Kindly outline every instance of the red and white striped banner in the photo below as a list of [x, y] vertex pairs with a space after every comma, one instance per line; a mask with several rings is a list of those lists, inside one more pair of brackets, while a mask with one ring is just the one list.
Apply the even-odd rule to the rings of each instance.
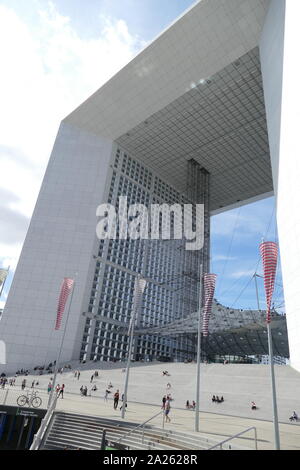
[[62, 318], [67, 300], [70, 293], [72, 289], [74, 282], [74, 280], [69, 278], [64, 278], [61, 288], [58, 304], [56, 321], [55, 330], [59, 329], [61, 325]]
[[217, 275], [215, 274], [204, 274], [203, 278], [204, 292], [204, 297], [203, 320], [203, 325], [202, 329], [203, 333], [203, 336], [208, 336], [208, 329], [209, 319], [211, 312], [213, 299], [214, 295], [216, 280]]
[[276, 270], [278, 254], [278, 245], [274, 242], [264, 242], [260, 244], [260, 252], [262, 257], [264, 273], [264, 285], [265, 289], [267, 306], [266, 313], [266, 319], [267, 323], [271, 323], [271, 302], [274, 289], [275, 278], [276, 274]]

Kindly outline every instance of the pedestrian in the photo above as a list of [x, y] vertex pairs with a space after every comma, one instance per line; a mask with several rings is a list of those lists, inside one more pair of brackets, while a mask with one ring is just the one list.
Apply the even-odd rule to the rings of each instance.
[[93, 381], [94, 375], [92, 375], [91, 378], [90, 383], [94, 382]]
[[[122, 404], [120, 408], [120, 411], [123, 407], [124, 405], [124, 393], [123, 393], [121, 398], [122, 402]], [[125, 408], [127, 408], [127, 403], [125, 403]]]
[[164, 414], [165, 412], [166, 422], [171, 422], [169, 415], [171, 407], [170, 402], [170, 401], [168, 398], [165, 403]]
[[291, 417], [289, 419], [292, 423], [292, 421], [296, 421], [297, 422], [299, 418], [298, 419], [298, 415], [295, 410], [294, 412], [293, 410], [293, 413]]
[[190, 407], [189, 399], [188, 401], [187, 399], [186, 405], [186, 409], [189, 409]]
[[26, 386], [26, 379], [23, 379], [21, 387], [23, 391], [24, 390]]
[[104, 399], [104, 401], [108, 401], [108, 396], [110, 392], [108, 389], [106, 389]]
[[47, 392], [50, 393], [52, 388], [52, 384], [50, 381], [48, 384]]
[[119, 390], [117, 390], [114, 395], [114, 409], [116, 410], [118, 406], [119, 398]]
[[63, 383], [62, 386], [61, 386], [59, 391], [58, 398], [60, 395], [63, 400], [63, 395], [65, 386]]
[[34, 388], [35, 382], [36, 381], [33, 381], [31, 387], [32, 388]]
[[57, 384], [55, 391], [56, 389], [56, 393], [58, 393], [60, 390], [60, 384]]
[[165, 395], [164, 395], [162, 399], [162, 409], [165, 409], [165, 404], [167, 399]]
[[78, 371], [77, 378], [79, 381], [80, 376], [80, 372]]

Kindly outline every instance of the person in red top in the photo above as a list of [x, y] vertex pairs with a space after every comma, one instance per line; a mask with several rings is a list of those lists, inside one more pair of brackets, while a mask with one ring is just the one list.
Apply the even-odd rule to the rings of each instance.
[[65, 386], [63, 383], [62, 386], [61, 386], [59, 391], [58, 398], [60, 395], [62, 399], [63, 397], [63, 395]]

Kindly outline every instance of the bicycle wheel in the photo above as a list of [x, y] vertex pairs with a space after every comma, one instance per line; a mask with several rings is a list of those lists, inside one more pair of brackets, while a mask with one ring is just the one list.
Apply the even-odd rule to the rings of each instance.
[[22, 407], [22, 406], [26, 406], [25, 405], [28, 401], [26, 396], [24, 395], [22, 395], [18, 397], [17, 400], [17, 404]]
[[31, 401], [32, 406], [35, 408], [37, 408], [41, 406], [42, 401], [40, 397], [34, 397]]

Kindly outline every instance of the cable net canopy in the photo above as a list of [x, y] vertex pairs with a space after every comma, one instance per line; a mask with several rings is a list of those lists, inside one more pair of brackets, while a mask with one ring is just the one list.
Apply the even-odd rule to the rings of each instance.
[[[202, 351], [209, 355], [263, 355], [268, 354], [268, 340], [266, 324], [266, 311], [233, 309], [222, 305], [214, 300], [212, 307], [209, 328], [209, 333], [207, 337], [203, 339], [201, 347]], [[134, 334], [138, 336], [143, 335], [151, 335], [168, 337], [194, 336], [196, 341], [198, 326], [198, 311], [186, 317], [157, 326], [151, 326], [135, 329]], [[271, 314], [272, 320], [271, 327], [273, 342], [274, 354], [283, 357], [289, 357], [289, 350], [287, 333], [286, 316], [273, 311]]]

